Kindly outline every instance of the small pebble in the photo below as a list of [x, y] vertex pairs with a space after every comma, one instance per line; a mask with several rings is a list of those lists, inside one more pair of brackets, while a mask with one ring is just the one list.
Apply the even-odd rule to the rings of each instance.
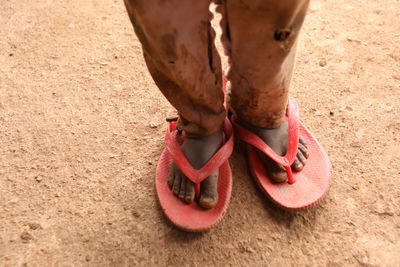
[[333, 116], [335, 114], [333, 113], [335, 112], [331, 111], [330, 110], [329, 115]]
[[30, 228], [30, 229], [35, 230], [39, 229], [40, 227], [41, 229], [41, 225], [38, 223], [32, 222], [34, 223], [30, 223], [28, 224]]
[[376, 204], [375, 213], [378, 213], [376, 214], [381, 215], [394, 216], [395, 214], [393, 210], [393, 209], [385, 207], [382, 204], [378, 203]]
[[38, 176], [40, 175], [36, 176], [35, 175], [35, 179], [37, 182], [41, 182], [43, 178], [41, 177], [43, 176]]
[[88, 254], [85, 258], [85, 259], [87, 262], [91, 261], [92, 257], [89, 255]]
[[156, 122], [152, 122], [149, 124], [150, 128], [156, 128], [161, 124], [157, 122]]
[[253, 249], [250, 247], [246, 247], [245, 250], [247, 253], [254, 253], [254, 249]]
[[132, 213], [133, 216], [137, 218], [141, 217], [140, 216], [140, 214], [135, 210], [133, 210]]
[[326, 60], [324, 59], [322, 59], [319, 63], [319, 64], [321, 67], [325, 67], [327, 64]]
[[274, 248], [272, 246], [268, 245], [265, 246], [272, 252], [274, 251]]
[[21, 240], [22, 239], [28, 241], [28, 240], [32, 240], [33, 238], [33, 237], [29, 232], [25, 231], [20, 235]]

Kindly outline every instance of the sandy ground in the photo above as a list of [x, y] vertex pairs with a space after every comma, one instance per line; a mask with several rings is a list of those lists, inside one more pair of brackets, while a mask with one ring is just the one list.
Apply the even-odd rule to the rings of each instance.
[[301, 108], [301, 117], [327, 151], [333, 164], [332, 185], [327, 198], [317, 207], [308, 211], [292, 214], [277, 209], [262, 195], [250, 177], [246, 168], [244, 146], [238, 142], [230, 160], [234, 177], [233, 195], [228, 214], [218, 227], [206, 233], [192, 234], [178, 231], [165, 220], [156, 199], [153, 182], [157, 160], [162, 150], [166, 116], [173, 110], [158, 91], [146, 69], [139, 44], [120, 0], [64, 1], [42, 0], [0, 0], [0, 266], [126, 266], [130, 265], [171, 266], [206, 266], [210, 265], [259, 266], [400, 266], [400, 118], [400, 2], [396, 0], [313, 0], [302, 32], [292, 90]]

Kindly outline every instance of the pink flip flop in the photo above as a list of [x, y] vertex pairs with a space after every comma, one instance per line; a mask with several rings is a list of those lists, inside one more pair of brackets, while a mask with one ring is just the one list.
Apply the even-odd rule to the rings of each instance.
[[[316, 139], [299, 120], [299, 110], [297, 104], [294, 99], [290, 96], [288, 106], [287, 116], [285, 119], [288, 123], [288, 147], [287, 154], [282, 157], [278, 155], [262, 140], [258, 136], [244, 128], [238, 124], [234, 115], [231, 118], [235, 134], [242, 140], [247, 143], [248, 161], [250, 170], [255, 180], [265, 195], [278, 206], [283, 209], [289, 211], [295, 211], [307, 209], [312, 207], [319, 203], [325, 196], [329, 190], [331, 165], [327, 155], [322, 148]], [[267, 155], [277, 163], [285, 167], [288, 178], [287, 182], [281, 183], [275, 183], [270, 180], [266, 171], [261, 161], [258, 156], [256, 149], [258, 149]], [[306, 141], [310, 155], [303, 169], [299, 172], [292, 173], [291, 165], [295, 160], [298, 148], [299, 135], [301, 135]]]
[[[179, 133], [176, 127], [176, 122], [170, 122], [166, 132], [165, 141], [166, 147], [161, 155], [157, 165], [155, 182], [157, 195], [159, 202], [164, 213], [171, 223], [180, 229], [191, 232], [200, 232], [209, 230], [218, 224], [223, 218], [227, 211], [231, 197], [232, 185], [232, 175], [228, 160], [233, 150], [233, 131], [232, 126], [229, 120], [225, 119], [223, 130], [225, 142], [221, 147], [207, 163], [201, 169], [197, 170], [192, 167], [180, 149], [180, 145], [183, 141], [185, 137], [185, 133]], [[200, 183], [212, 173], [219, 168], [218, 186], [218, 201], [215, 207], [209, 209], [205, 209], [199, 206], [195, 200], [190, 204], [186, 204], [175, 196], [172, 192], [167, 183], [169, 171], [173, 162], [175, 162], [179, 168], [189, 179], [195, 183], [196, 199], [198, 199], [200, 194]]]

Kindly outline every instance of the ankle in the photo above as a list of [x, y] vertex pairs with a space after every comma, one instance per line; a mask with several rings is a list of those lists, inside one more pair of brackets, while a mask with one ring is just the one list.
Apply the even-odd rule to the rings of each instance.
[[190, 139], [197, 140], [205, 141], [220, 140], [222, 137], [222, 132], [223, 132], [222, 128], [210, 134], [204, 135], [200, 135], [190, 134], [186, 133], [186, 139]]
[[284, 124], [283, 121], [284, 121], [283, 118], [279, 120], [273, 122], [273, 123], [266, 125], [259, 126], [249, 122], [237, 117], [237, 122], [245, 128], [251, 131], [258, 131], [273, 130], [278, 129]]

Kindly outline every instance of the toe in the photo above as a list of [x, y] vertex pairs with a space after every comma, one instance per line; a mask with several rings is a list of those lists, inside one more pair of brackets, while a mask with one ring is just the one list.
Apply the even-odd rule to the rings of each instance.
[[298, 148], [299, 152], [300, 150], [305, 159], [307, 159], [309, 156], [309, 152], [307, 148], [307, 147], [302, 144], [299, 144]]
[[169, 172], [168, 174], [168, 178], [167, 183], [170, 189], [172, 189], [174, 182], [175, 173], [174, 171], [174, 167], [171, 167]]
[[201, 183], [201, 190], [199, 202], [199, 203], [201, 207], [209, 209], [213, 207], [217, 204], [218, 200], [217, 184], [218, 180], [218, 171], [217, 171], [212, 174], [205, 180]]
[[303, 164], [301, 165], [305, 165], [305, 164], [307, 160], [302, 151], [300, 149], [297, 154], [297, 159]]
[[189, 203], [193, 202], [195, 195], [195, 186], [193, 182], [189, 180], [187, 180], [186, 183], [186, 193], [184, 201], [188, 203]]
[[277, 166], [282, 168], [277, 168], [273, 170], [271, 170], [270, 174], [269, 172], [271, 180], [276, 183], [281, 183], [286, 181], [287, 180], [287, 176], [286, 171], [282, 166], [278, 165]]
[[179, 196], [178, 197], [183, 201], [185, 198], [186, 188], [186, 184], [187, 178], [185, 177], [181, 177], [181, 183], [179, 192]]
[[218, 198], [214, 196], [201, 196], [199, 202], [200, 206], [204, 207], [202, 208], [210, 209], [214, 207], [217, 204]]
[[287, 180], [287, 176], [286, 171], [284, 167], [278, 164], [261, 152], [258, 152], [258, 154], [263, 163], [263, 164], [267, 171], [268, 175], [268, 176], [273, 182], [277, 183], [281, 183]]
[[179, 174], [175, 174], [175, 176], [173, 184], [173, 188], [172, 190], [174, 195], [177, 196], [179, 195], [181, 182], [181, 175]]
[[[298, 157], [297, 156], [295, 160], [291, 166], [293, 171], [298, 171], [302, 170], [303, 166], [302, 162], [300, 161]], [[299, 151], [298, 154], [300, 153]]]
[[303, 137], [301, 136], [299, 136], [299, 143], [302, 144], [306, 149], [308, 147], [307, 143]]

